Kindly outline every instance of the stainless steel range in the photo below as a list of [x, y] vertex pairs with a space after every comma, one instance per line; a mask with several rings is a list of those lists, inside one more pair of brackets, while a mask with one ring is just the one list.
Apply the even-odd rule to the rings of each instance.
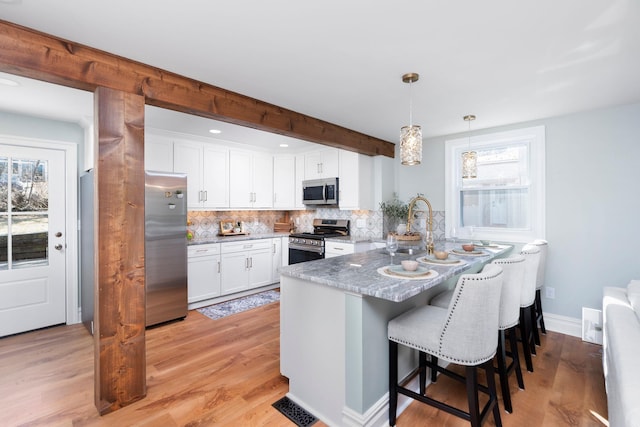
[[322, 219], [314, 219], [313, 224], [313, 233], [295, 233], [290, 235], [289, 242], [289, 265], [302, 262], [320, 259], [324, 259], [325, 249], [325, 244], [324, 239], [328, 237], [347, 236], [350, 234], [349, 220]]

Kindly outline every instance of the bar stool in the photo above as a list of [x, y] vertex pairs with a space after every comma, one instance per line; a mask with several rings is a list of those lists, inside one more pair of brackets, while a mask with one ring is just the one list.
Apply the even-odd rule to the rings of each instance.
[[[498, 331], [498, 345], [496, 357], [498, 366], [497, 370], [500, 380], [505, 410], [509, 413], [513, 412], [508, 380], [509, 375], [515, 372], [520, 390], [525, 388], [518, 355], [516, 329], [519, 323], [521, 290], [525, 268], [525, 258], [521, 255], [515, 255], [508, 258], [496, 259], [491, 263], [500, 266], [503, 270], [503, 282], [501, 296]], [[446, 291], [435, 296], [429, 304], [443, 308], [447, 308], [452, 297], [453, 291]], [[508, 337], [510, 345], [510, 352], [506, 351], [506, 341]], [[511, 362], [507, 365], [507, 356], [511, 357]]]
[[529, 244], [537, 246], [540, 250], [540, 260], [538, 268], [534, 309], [534, 318], [533, 322], [534, 328], [534, 339], [536, 345], [540, 345], [540, 337], [538, 331], [538, 325], [542, 334], [546, 334], [546, 329], [544, 321], [541, 298], [541, 290], [545, 283], [546, 260], [548, 248], [548, 244], [546, 240], [541, 239], [537, 239]]
[[[448, 309], [431, 306], [419, 306], [389, 321], [388, 326], [389, 352], [389, 425], [395, 426], [398, 395], [400, 393], [469, 421], [472, 427], [479, 427], [489, 413], [492, 412], [496, 426], [501, 427], [492, 359], [497, 352], [497, 334], [501, 291], [503, 275], [501, 266], [488, 264], [481, 273], [461, 275], [454, 290], [452, 299]], [[465, 411], [426, 396], [426, 367], [431, 369], [432, 382], [439, 372], [466, 383], [469, 411]], [[419, 350], [420, 394], [398, 384], [398, 344]], [[465, 377], [438, 366], [438, 358], [452, 363], [465, 366]], [[486, 370], [487, 386], [478, 384], [477, 368], [481, 367]], [[478, 395], [480, 391], [489, 395], [486, 405], [480, 410]]]
[[521, 253], [525, 259], [525, 271], [521, 289], [520, 312], [520, 340], [522, 344], [526, 367], [529, 372], [533, 372], [532, 354], [536, 354], [533, 329], [533, 309], [535, 302], [535, 294], [538, 268], [540, 257], [540, 250], [537, 246], [527, 244], [522, 248]]

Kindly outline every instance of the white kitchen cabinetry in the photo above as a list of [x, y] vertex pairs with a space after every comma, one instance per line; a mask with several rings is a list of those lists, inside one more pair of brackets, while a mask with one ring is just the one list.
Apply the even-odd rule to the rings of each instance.
[[144, 150], [144, 158], [145, 170], [168, 172], [173, 172], [173, 140], [169, 138], [149, 133], [145, 133]]
[[273, 208], [273, 159], [271, 155], [253, 153], [248, 151], [230, 150], [229, 155], [230, 181], [230, 208]]
[[196, 245], [188, 247], [188, 303], [192, 303], [220, 296], [221, 292], [221, 275], [220, 252], [220, 244], [210, 244]]
[[282, 253], [282, 238], [272, 238], [272, 283], [280, 282], [280, 270], [283, 264]]
[[229, 167], [228, 150], [211, 144], [188, 141], [174, 141], [174, 172], [187, 173], [187, 208], [224, 208], [229, 207], [229, 186], [228, 173]]
[[294, 202], [295, 200], [294, 208], [304, 208], [305, 206], [303, 203], [303, 189], [302, 182], [305, 178], [305, 155], [295, 155], [295, 191]]
[[275, 155], [273, 158], [273, 208], [284, 208], [288, 209], [295, 206], [295, 192], [297, 188], [296, 173], [296, 160], [295, 156], [289, 155]]
[[306, 153], [305, 158], [305, 179], [314, 179], [332, 177], [339, 177], [339, 150], [335, 148], [328, 148]]
[[373, 174], [373, 157], [344, 150], [339, 150], [339, 205], [340, 209], [360, 210], [374, 210], [373, 204], [374, 194], [373, 189], [374, 185]]
[[272, 283], [273, 270], [272, 269], [272, 239], [263, 239], [246, 241], [225, 243], [221, 243], [221, 294], [225, 295], [270, 284]]
[[351, 254], [359, 252], [363, 252], [370, 249], [370, 242], [366, 241], [358, 242], [342, 242], [327, 240], [325, 240], [325, 258], [330, 258], [343, 255]]

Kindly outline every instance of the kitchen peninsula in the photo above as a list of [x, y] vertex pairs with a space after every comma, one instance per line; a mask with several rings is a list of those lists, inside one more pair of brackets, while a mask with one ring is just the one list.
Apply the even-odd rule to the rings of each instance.
[[[420, 264], [436, 272], [428, 279], [413, 280], [380, 274], [378, 270], [390, 264], [390, 255], [383, 249], [292, 265], [281, 270], [281, 373], [290, 379], [288, 397], [331, 426], [354, 426], [385, 425], [388, 414], [388, 357], [387, 324], [390, 319], [416, 306], [426, 304], [433, 295], [454, 284], [459, 273], [479, 271], [483, 265], [495, 258], [508, 255], [513, 246], [502, 245], [483, 249], [483, 256], [454, 256], [464, 262], [452, 265]], [[417, 364], [417, 356], [406, 348], [400, 355], [399, 373], [401, 378], [409, 374]], [[425, 253], [416, 255], [397, 254], [393, 263], [399, 264], [401, 260], [421, 258]], [[454, 249], [454, 243], [446, 243], [446, 249]]]

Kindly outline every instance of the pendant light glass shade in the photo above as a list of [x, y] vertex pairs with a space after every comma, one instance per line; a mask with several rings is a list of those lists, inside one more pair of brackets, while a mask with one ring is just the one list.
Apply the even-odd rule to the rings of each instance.
[[[462, 178], [477, 178], [477, 152], [470, 149], [470, 134], [468, 136], [468, 151], [462, 152]], [[468, 128], [469, 134], [471, 121], [476, 119], [476, 115], [467, 115], [462, 118], [469, 123]]]
[[[400, 156], [402, 165], [417, 165], [421, 163], [422, 157], [422, 135], [421, 126], [417, 125], [412, 125], [412, 100], [410, 95], [410, 114], [409, 125], [401, 128], [400, 137]], [[411, 84], [419, 79], [419, 75], [416, 73], [407, 73], [402, 76], [402, 82]]]
[[406, 165], [417, 165], [421, 163], [422, 155], [422, 135], [421, 126], [415, 125], [411, 126], [405, 126], [401, 128], [400, 141], [400, 150], [401, 164]]

